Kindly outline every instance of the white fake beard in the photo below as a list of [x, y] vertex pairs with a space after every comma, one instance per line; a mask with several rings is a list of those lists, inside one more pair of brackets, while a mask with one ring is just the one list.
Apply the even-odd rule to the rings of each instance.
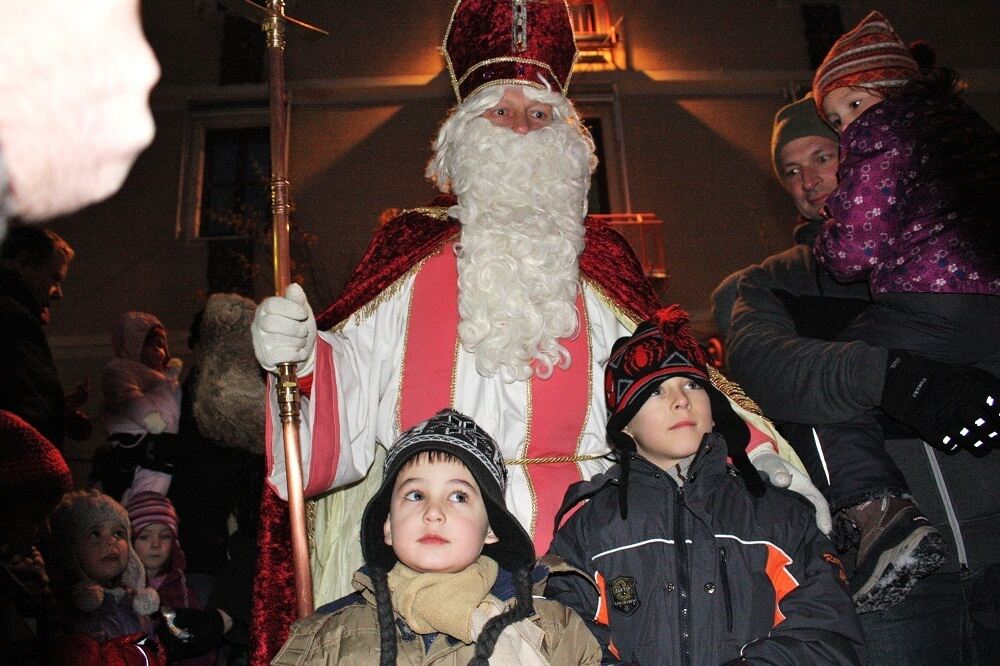
[[461, 239], [456, 247], [459, 282], [459, 337], [464, 348], [475, 355], [477, 372], [486, 377], [499, 375], [506, 382], [529, 380], [534, 371], [541, 379], [551, 375], [554, 367], [569, 368], [570, 353], [558, 340], [575, 336], [581, 327], [575, 304], [578, 292], [578, 258], [584, 247], [584, 224], [591, 171], [596, 163], [592, 142], [576, 125], [558, 119], [550, 126], [522, 135], [475, 117], [463, 125], [444, 156], [452, 189], [459, 202], [449, 213], [462, 222]]

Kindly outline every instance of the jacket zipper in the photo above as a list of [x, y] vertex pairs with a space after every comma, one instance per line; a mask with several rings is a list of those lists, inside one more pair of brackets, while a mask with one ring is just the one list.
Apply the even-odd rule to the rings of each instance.
[[686, 665], [691, 665], [690, 611], [689, 594], [690, 587], [689, 574], [687, 568], [687, 551], [684, 526], [684, 500], [683, 487], [679, 487], [678, 492], [675, 515], [676, 544], [678, 556], [677, 566], [678, 578], [678, 592], [680, 603], [680, 643], [682, 663]]
[[724, 546], [719, 546], [720, 564], [720, 572], [722, 588], [725, 605], [725, 610], [727, 629], [731, 634], [733, 628], [733, 616], [732, 601], [730, 595], [729, 578], [728, 573], [726, 551]]

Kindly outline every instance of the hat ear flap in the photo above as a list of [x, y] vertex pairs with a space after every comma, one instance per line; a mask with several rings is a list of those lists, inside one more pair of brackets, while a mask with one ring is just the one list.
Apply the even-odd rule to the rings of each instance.
[[628, 514], [628, 482], [630, 470], [631, 453], [637, 449], [634, 439], [629, 435], [619, 431], [612, 431], [608, 435], [618, 453], [618, 462], [620, 470], [618, 485], [619, 511], [622, 519], [626, 521]]
[[133, 547], [129, 545], [128, 552], [127, 565], [125, 570], [122, 575], [122, 581], [123, 585], [132, 589], [138, 591], [146, 587], [146, 576], [145, 569], [142, 563]]

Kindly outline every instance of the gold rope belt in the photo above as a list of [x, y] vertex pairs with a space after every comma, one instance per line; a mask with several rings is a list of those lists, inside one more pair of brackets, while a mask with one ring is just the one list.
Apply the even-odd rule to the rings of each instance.
[[506, 465], [510, 466], [534, 464], [548, 464], [559, 463], [582, 462], [602, 459], [606, 457], [606, 454], [602, 455], [588, 454], [590, 455], [561, 456], [534, 458], [528, 458], [508, 459], [504, 461]]

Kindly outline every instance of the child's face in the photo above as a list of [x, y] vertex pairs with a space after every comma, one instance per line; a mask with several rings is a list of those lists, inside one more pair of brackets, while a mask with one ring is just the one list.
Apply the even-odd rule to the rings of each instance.
[[148, 367], [162, 372], [166, 367], [169, 356], [165, 332], [162, 328], [157, 327], [150, 330], [145, 339], [142, 351], [141, 362]]
[[77, 560], [83, 572], [91, 579], [101, 584], [110, 585], [125, 571], [128, 559], [128, 545], [126, 528], [119, 523], [111, 520], [104, 520], [93, 525], [81, 539], [77, 546], [76, 553]]
[[459, 572], [478, 559], [485, 544], [498, 541], [489, 528], [486, 508], [476, 481], [464, 465], [456, 461], [431, 462], [426, 455], [418, 455], [398, 473], [394, 486], [388, 516], [384, 525], [385, 543], [390, 546], [403, 564], [418, 572]]
[[829, 123], [840, 135], [857, 118], [869, 108], [882, 101], [883, 97], [868, 89], [857, 87], [843, 87], [829, 91], [823, 101], [823, 109]]
[[174, 539], [173, 531], [165, 524], [153, 524], [147, 526], [135, 537], [133, 545], [142, 563], [150, 575], [158, 574], [169, 560]]
[[710, 399], [705, 388], [695, 380], [680, 375], [664, 380], [642, 406], [624, 430], [636, 441], [637, 451], [645, 458], [662, 469], [668, 469], [680, 461], [696, 453], [704, 435], [712, 430], [713, 424]]

